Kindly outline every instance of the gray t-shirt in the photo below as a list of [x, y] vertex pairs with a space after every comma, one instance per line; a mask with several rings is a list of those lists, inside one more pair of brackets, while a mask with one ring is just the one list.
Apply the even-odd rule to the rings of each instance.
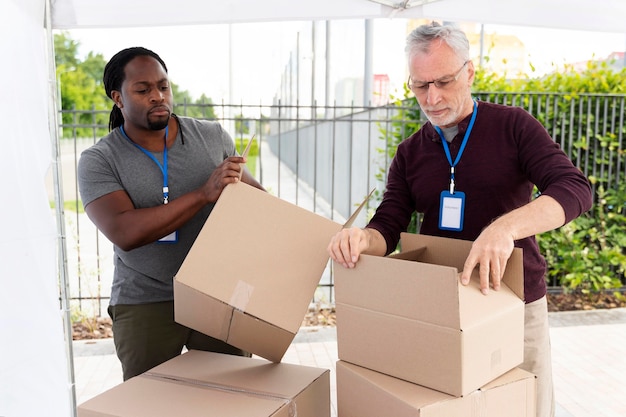
[[[163, 204], [163, 173], [155, 162], [121, 134], [120, 129], [116, 128], [97, 143], [83, 152], [78, 165], [78, 178], [80, 194], [84, 206], [104, 195], [120, 190], [127, 192], [136, 208], [154, 207]], [[213, 208], [213, 204], [208, 204], [178, 231], [178, 241], [174, 243], [154, 242], [126, 252], [114, 245], [114, 275], [110, 304], [136, 304], [173, 300], [173, 279]], [[180, 127], [175, 143], [168, 149], [168, 184], [170, 201], [201, 187], [208, 179], [212, 172], [225, 158], [236, 154], [234, 141], [219, 123], [183, 117], [179, 117]], [[163, 165], [163, 152], [154, 152], [155, 158]]]

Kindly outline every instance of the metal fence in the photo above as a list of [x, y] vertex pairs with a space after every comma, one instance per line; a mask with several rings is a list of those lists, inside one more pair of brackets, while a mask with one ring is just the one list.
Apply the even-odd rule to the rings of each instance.
[[[372, 189], [378, 190], [355, 224], [363, 227], [378, 202], [385, 183], [385, 175], [394, 147], [394, 139], [407, 137], [424, 120], [415, 104], [409, 101], [399, 106], [368, 107], [348, 106], [296, 106], [277, 103], [271, 105], [187, 104], [174, 105], [176, 114], [205, 118], [217, 118], [231, 134], [240, 150], [245, 142], [254, 134], [260, 145], [256, 163], [256, 176], [269, 192], [282, 199], [342, 223]], [[507, 94], [485, 93], [474, 95], [482, 100], [524, 107], [544, 124], [552, 136], [586, 175], [605, 179], [605, 183], [613, 186], [624, 180], [626, 169], [624, 150], [626, 95], [581, 95], [575, 98], [562, 94]], [[108, 303], [113, 272], [112, 245], [93, 225], [82, 211], [76, 180], [76, 165], [82, 151], [107, 133], [108, 111], [86, 110], [64, 110], [62, 114], [60, 151], [65, 211], [70, 303], [74, 314], [102, 315]], [[312, 302], [333, 305], [333, 275], [329, 263]]]

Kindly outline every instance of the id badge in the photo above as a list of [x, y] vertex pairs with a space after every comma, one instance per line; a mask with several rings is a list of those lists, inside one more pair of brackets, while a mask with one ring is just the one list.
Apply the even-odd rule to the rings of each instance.
[[465, 199], [465, 193], [458, 191], [451, 193], [447, 190], [441, 192], [440, 201], [440, 207], [439, 228], [442, 230], [459, 231], [463, 230], [464, 211]]
[[178, 241], [178, 236], [177, 231], [175, 231], [171, 233], [170, 234], [163, 237], [156, 242], [160, 243], [177, 243]]

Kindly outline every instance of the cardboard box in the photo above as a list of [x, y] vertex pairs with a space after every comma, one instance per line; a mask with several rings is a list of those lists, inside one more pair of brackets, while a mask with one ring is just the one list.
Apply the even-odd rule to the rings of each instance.
[[524, 331], [523, 270], [521, 249], [516, 249], [508, 263], [500, 291], [492, 291], [486, 296], [481, 293], [476, 272], [470, 285], [465, 286], [460, 283], [459, 276], [472, 242], [404, 233], [401, 242], [403, 251], [396, 256], [384, 257], [362, 255], [355, 268], [347, 269], [339, 265], [334, 266], [337, 321], [337, 338], [339, 359], [456, 396], [468, 394], [523, 362]]
[[123, 383], [81, 404], [77, 409], [78, 417], [170, 417], [174, 416], [197, 417], [215, 416], [224, 417], [294, 417], [330, 417], [330, 383], [329, 370], [290, 364], [277, 364], [264, 360], [192, 350]]
[[336, 366], [338, 417], [379, 417], [383, 416], [404, 417], [504, 417], [534, 417], [536, 413], [536, 376], [517, 367], [477, 390], [463, 397], [456, 397], [345, 362], [339, 361]]
[[[342, 229], [342, 225], [240, 182], [225, 188], [174, 280], [175, 320], [179, 323], [274, 362], [280, 361], [300, 327], [329, 259], [326, 249], [332, 236]], [[363, 203], [345, 225], [352, 223], [365, 203]]]

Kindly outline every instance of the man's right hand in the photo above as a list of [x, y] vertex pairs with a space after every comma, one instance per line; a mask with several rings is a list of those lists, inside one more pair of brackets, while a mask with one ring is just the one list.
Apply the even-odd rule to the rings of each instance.
[[347, 268], [354, 268], [358, 260], [361, 253], [366, 253], [376, 255], [384, 255], [386, 251], [386, 244], [384, 238], [377, 230], [368, 228], [364, 229], [356, 227], [343, 229], [332, 237], [327, 249], [331, 259]]
[[228, 184], [236, 183], [240, 181], [241, 175], [243, 169], [242, 165], [246, 161], [244, 157], [240, 156], [232, 156], [227, 158], [219, 165], [215, 168], [206, 182], [203, 187], [203, 191], [206, 197], [207, 202], [213, 203], [217, 201], [223, 190]]

